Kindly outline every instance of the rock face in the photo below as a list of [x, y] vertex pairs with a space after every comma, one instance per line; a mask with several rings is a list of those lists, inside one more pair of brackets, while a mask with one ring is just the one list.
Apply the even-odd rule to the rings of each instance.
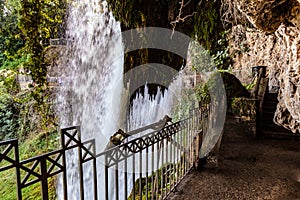
[[294, 27], [286, 27], [282, 26], [277, 32], [277, 37], [281, 39], [282, 46], [284, 46], [287, 48], [281, 54], [283, 59], [286, 63], [286, 65], [282, 66], [279, 71], [279, 85], [280, 87], [278, 101], [279, 99], [279, 104], [278, 104], [274, 119], [277, 123], [282, 125], [286, 128], [290, 129], [295, 132], [300, 130], [300, 67], [300, 32], [298, 28]]
[[230, 39], [235, 62], [233, 70], [243, 83], [251, 83], [251, 67], [262, 65], [267, 66], [267, 74], [269, 78], [269, 90], [279, 87], [279, 93], [278, 98], [279, 102], [274, 119], [275, 123], [295, 132], [300, 132], [300, 13], [299, 1], [295, 0], [237, 0], [238, 7], [247, 17], [256, 29], [250, 29], [240, 25], [233, 28]]
[[296, 0], [237, 0], [237, 3], [240, 10], [245, 13], [249, 21], [257, 28], [266, 32], [273, 32], [277, 30], [280, 25], [286, 21], [290, 21], [294, 19], [299, 13], [299, 2]]

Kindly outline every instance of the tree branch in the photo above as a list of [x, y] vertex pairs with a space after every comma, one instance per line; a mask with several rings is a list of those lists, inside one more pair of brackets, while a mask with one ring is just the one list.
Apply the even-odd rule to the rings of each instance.
[[177, 23], [182, 22], [183, 22], [188, 18], [193, 16], [198, 12], [194, 12], [191, 14], [187, 15], [183, 17], [182, 14], [183, 16], [183, 8], [187, 6], [189, 3], [190, 5], [191, 0], [190, 0], [186, 3], [185, 4], [184, 0], [180, 0], [182, 1], [178, 3], [180, 4], [179, 12], [174, 21], [171, 21], [170, 23], [172, 26], [172, 31], [171, 38], [173, 37]]

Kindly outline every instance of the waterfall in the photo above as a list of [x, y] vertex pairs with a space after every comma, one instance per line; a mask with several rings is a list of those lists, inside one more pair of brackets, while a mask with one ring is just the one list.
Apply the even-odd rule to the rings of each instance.
[[[134, 99], [133, 99], [129, 108], [129, 114], [127, 117], [127, 130], [130, 131], [137, 129], [156, 122], [162, 119], [166, 115], [170, 116], [173, 120], [175, 122], [184, 117], [183, 115], [179, 116], [180, 112], [180, 105], [182, 102], [182, 98], [184, 85], [183, 80], [183, 71], [181, 71], [171, 83], [164, 91], [159, 87], [157, 88], [157, 92], [154, 96], [149, 94], [149, 89], [147, 85], [144, 86], [143, 92], [139, 92]], [[153, 170], [157, 170], [158, 169], [165, 164], [171, 161], [165, 159], [164, 162], [161, 161], [162, 152], [166, 152], [165, 149], [167, 147], [162, 148], [158, 147], [160, 148], [158, 157], [156, 151], [151, 153], [147, 153], [146, 150], [142, 151], [142, 159], [144, 163], [148, 159], [148, 163], [152, 163], [152, 156], [148, 154], [153, 154], [154, 163], [156, 163]], [[139, 137], [147, 133], [153, 132], [154, 130], [150, 129], [132, 136], [127, 140], [130, 140]], [[131, 177], [128, 180], [128, 197], [133, 187], [134, 183], [132, 179], [132, 175], [127, 175]], [[145, 164], [144, 166], [143, 164], [141, 172], [145, 178], [147, 170]], [[129, 165], [127, 167], [129, 172], [132, 171], [132, 165], [130, 165], [132, 158], [129, 158], [128, 161]], [[139, 169], [139, 158], [135, 158], [137, 159], [135, 168]], [[175, 147], [171, 145], [168, 145], [168, 149], [175, 149]], [[153, 149], [158, 149], [157, 143], [155, 144]], [[180, 156], [176, 158], [174, 157], [173, 163], [177, 159], [178, 161]], [[151, 174], [150, 167], [148, 170], [148, 174]], [[137, 173], [135, 180], [139, 178]], [[122, 186], [122, 180], [118, 182]], [[119, 164], [122, 166], [123, 162]], [[165, 158], [167, 157], [164, 153]], [[119, 193], [120, 197], [122, 195]]]
[[[122, 43], [120, 23], [116, 22], [105, 1], [93, 0], [83, 0], [81, 1], [72, 1], [69, 9], [66, 34], [67, 36], [67, 43], [64, 61], [61, 65], [60, 89], [58, 97], [58, 114], [62, 128], [71, 125], [80, 125], [82, 142], [91, 139], [95, 139], [97, 153], [103, 151], [109, 140], [109, 137], [119, 128], [123, 128], [122, 114], [122, 105], [126, 105], [122, 98], [123, 82], [123, 63], [124, 51]], [[68, 199], [80, 199], [78, 177], [77, 151], [71, 151], [67, 153]], [[92, 177], [91, 166], [84, 164], [84, 176], [85, 200], [93, 199]], [[58, 184], [58, 189], [57, 193], [59, 199], [64, 199], [61, 184]], [[98, 180], [101, 181], [103, 175], [98, 172]], [[103, 165], [100, 160], [96, 165]]]
[[[174, 104], [178, 108], [181, 103], [182, 98], [183, 78], [181, 72], [171, 84], [166, 86], [168, 89], [163, 92], [159, 89], [155, 97], [149, 95], [147, 86], [145, 86], [144, 94], [139, 94], [132, 102], [126, 123], [127, 99], [123, 85], [123, 79], [124, 49], [122, 41], [120, 24], [116, 21], [109, 10], [105, 1], [97, 0], [74, 0], [69, 7], [66, 36], [67, 43], [63, 61], [61, 64], [59, 82], [60, 86], [57, 101], [57, 111], [62, 128], [73, 125], [80, 125], [81, 129], [81, 138], [83, 142], [91, 139], [95, 139], [96, 149], [96, 153], [102, 152], [108, 143], [110, 137], [118, 128], [132, 130], [156, 122], [161, 119], [167, 114], [176, 121], [184, 117], [180, 110], [173, 111]], [[80, 191], [78, 167], [78, 157], [77, 150], [69, 150], [66, 155], [67, 159], [67, 170], [68, 199], [80, 199]], [[87, 200], [93, 199], [94, 189], [92, 185], [93, 176], [91, 166], [88, 162], [83, 165], [84, 171], [84, 198]], [[104, 177], [103, 168], [104, 164], [103, 160], [97, 158], [98, 199], [104, 199]], [[113, 169], [108, 171], [110, 177], [108, 189], [113, 191], [113, 184], [114, 178]], [[58, 199], [64, 199], [62, 188], [61, 180], [59, 180], [57, 191]], [[124, 180], [119, 179], [119, 196], [123, 198], [124, 194], [122, 185]], [[159, 157], [155, 157], [156, 169], [160, 167], [162, 163], [159, 161]], [[129, 183], [128, 193], [130, 192], [134, 182]], [[114, 193], [110, 193], [109, 199], [115, 199]], [[122, 169], [122, 162], [118, 166]]]
[[134, 98], [130, 107], [128, 119], [127, 128], [130, 131], [134, 130], [153, 123], [163, 118], [166, 114], [171, 116], [171, 108], [170, 103], [168, 100], [168, 93], [167, 89], [163, 95], [163, 90], [159, 87], [156, 95], [150, 95], [148, 90], [149, 90], [147, 85], [145, 85], [144, 88], [144, 92], [142, 93], [139, 92], [136, 97], [137, 98]]
[[129, 115], [127, 118], [128, 124], [127, 122], [127, 127], [128, 131], [131, 131], [153, 123], [158, 121], [162, 119], [166, 115], [171, 116], [169, 117], [174, 117], [174, 106], [178, 105], [182, 97], [181, 90], [183, 86], [182, 73], [179, 73], [172, 83], [168, 87], [164, 92], [159, 86], [156, 95], [150, 95], [148, 90], [149, 90], [147, 85], [144, 86], [144, 93], [138, 93], [131, 103], [129, 111]]

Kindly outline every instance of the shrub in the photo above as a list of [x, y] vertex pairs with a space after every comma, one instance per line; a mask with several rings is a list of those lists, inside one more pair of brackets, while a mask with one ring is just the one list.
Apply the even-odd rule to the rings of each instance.
[[0, 88], [0, 140], [16, 137], [18, 132], [19, 124], [19, 111], [17, 102], [15, 102], [13, 97], [9, 94], [4, 91], [3, 88]]

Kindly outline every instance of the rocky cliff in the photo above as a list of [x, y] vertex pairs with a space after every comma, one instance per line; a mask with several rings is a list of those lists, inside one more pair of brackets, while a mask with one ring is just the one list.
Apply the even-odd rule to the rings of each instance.
[[231, 52], [234, 56], [235, 63], [232, 67], [237, 76], [245, 83], [249, 83], [251, 76], [251, 67], [256, 66], [263, 65], [267, 66], [267, 72], [269, 79], [269, 90], [278, 90], [279, 94], [278, 98], [279, 102], [274, 119], [275, 123], [293, 131], [293, 132], [300, 131], [300, 5], [298, 0], [235, 0], [235, 6], [249, 21], [251, 25], [237, 25], [233, 26], [230, 36], [231, 46]]
[[[222, 48], [228, 44], [218, 46], [223, 36], [224, 31], [230, 29], [229, 39], [231, 46], [230, 48], [234, 63], [232, 67], [237, 77], [244, 83], [250, 83], [251, 79], [251, 68], [260, 65], [268, 66], [269, 88], [273, 90], [279, 90], [279, 102], [274, 120], [278, 124], [295, 132], [300, 130], [300, 85], [299, 81], [300, 77], [299, 68], [300, 61], [299, 57], [300, 53], [299, 43], [300, 37], [300, 0], [223, 0], [219, 1], [181, 0], [158, 1], [154, 0], [147, 1], [147, 5], [142, 1], [115, 0], [117, 1], [108, 0], [115, 16], [121, 23], [122, 30], [152, 26], [169, 28], [173, 28], [192, 37], [196, 35], [198, 41], [213, 53], [225, 52], [226, 51]], [[137, 66], [151, 61], [164, 60], [163, 64], [177, 68], [183, 65], [183, 60], [167, 53], [161, 52], [153, 52], [143, 49], [138, 52], [131, 52], [125, 56], [125, 71]], [[229, 62], [223, 66], [226, 69], [231, 62]], [[188, 16], [191, 15], [183, 20], [183, 16]], [[171, 22], [178, 21], [175, 25]]]

